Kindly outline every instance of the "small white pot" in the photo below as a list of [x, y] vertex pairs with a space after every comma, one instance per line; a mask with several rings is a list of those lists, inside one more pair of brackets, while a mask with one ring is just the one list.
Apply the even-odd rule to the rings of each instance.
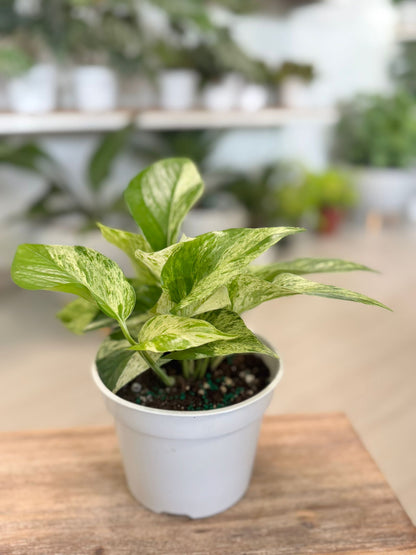
[[148, 408], [125, 401], [108, 390], [101, 381], [95, 366], [93, 370], [93, 378], [104, 397], [107, 407], [114, 417], [120, 448], [122, 454], [128, 487], [135, 498], [146, 507], [157, 513], [184, 515], [194, 518], [203, 518], [222, 512], [234, 504], [244, 495], [250, 480], [262, 417], [271, 400], [273, 392], [282, 375], [282, 369], [277, 359], [263, 357], [271, 372], [272, 379], [269, 385], [253, 398], [232, 406], [214, 410], [186, 412]]
[[312, 104], [309, 84], [299, 77], [292, 76], [285, 79], [281, 84], [279, 90], [279, 95], [280, 103], [283, 107], [292, 108], [308, 108]]
[[181, 69], [169, 70], [162, 71], [159, 75], [159, 100], [161, 108], [168, 110], [184, 110], [192, 108], [195, 104], [197, 90], [199, 78], [198, 74], [193, 70]]
[[210, 83], [205, 86], [202, 95], [202, 102], [204, 107], [209, 110], [216, 111], [226, 111], [231, 110], [239, 106], [240, 98], [243, 87], [243, 82], [241, 76], [231, 73], [222, 78], [218, 83]]
[[416, 173], [414, 169], [378, 168], [356, 168], [355, 172], [357, 187], [360, 197], [362, 207], [366, 210], [372, 210], [384, 215], [401, 213], [404, 210], [407, 202], [413, 192], [416, 192]]
[[264, 86], [253, 83], [249, 83], [244, 86], [241, 92], [239, 100], [239, 107], [244, 111], [250, 112], [254, 112], [260, 110], [266, 106], [269, 100], [269, 93], [268, 89]]
[[81, 66], [74, 69], [72, 74], [73, 82], [73, 89], [75, 106], [78, 110], [96, 112], [113, 110], [117, 107], [118, 99], [118, 84], [115, 72], [104, 66], [92, 65], [90, 66]]
[[32, 114], [45, 113], [52, 111], [56, 108], [57, 92], [57, 74], [56, 69], [53, 65], [45, 64], [39, 64], [34, 66], [23, 75], [10, 79], [7, 86], [8, 105], [13, 112]]

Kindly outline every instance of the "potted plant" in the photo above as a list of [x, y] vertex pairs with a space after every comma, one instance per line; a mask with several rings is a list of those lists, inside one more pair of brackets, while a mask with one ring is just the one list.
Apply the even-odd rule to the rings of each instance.
[[194, 58], [195, 65], [201, 77], [202, 103], [205, 108], [215, 111], [226, 111], [237, 108], [241, 108], [248, 111], [254, 111], [263, 107], [268, 99], [268, 90], [260, 79], [263, 75], [264, 65], [259, 61], [246, 54], [233, 39], [229, 30], [220, 26], [215, 32], [215, 38], [210, 41], [203, 42], [195, 49]]
[[305, 64], [289, 61], [284, 61], [276, 73], [276, 79], [278, 87], [279, 100], [281, 105], [288, 108], [306, 108], [310, 106], [309, 85], [315, 77], [315, 72], [313, 66], [309, 64]]
[[159, 66], [158, 73], [159, 103], [162, 108], [168, 110], [184, 110], [193, 108], [196, 102], [199, 77], [193, 66], [192, 57], [192, 49], [183, 47], [173, 43], [168, 43], [161, 40], [153, 45], [154, 56], [156, 60], [155, 65]]
[[167, 159], [154, 164], [132, 180], [125, 192], [126, 204], [143, 234], [130, 233], [100, 225], [104, 237], [127, 253], [136, 269], [136, 277], [128, 280], [115, 263], [96, 251], [82, 247], [23, 244], [18, 247], [10, 272], [16, 284], [27, 289], [41, 289], [73, 293], [79, 297], [64, 308], [58, 316], [75, 333], [110, 326], [112, 331], [98, 350], [93, 377], [115, 419], [129, 489], [138, 500], [152, 511], [203, 517], [223, 511], [242, 497], [249, 483], [261, 419], [282, 373], [276, 352], [246, 327], [239, 315], [269, 299], [302, 293], [384, 306], [379, 302], [354, 292], [310, 281], [301, 274], [326, 271], [369, 270], [364, 266], [339, 260], [305, 259], [259, 267], [249, 265], [255, 258], [285, 236], [301, 232], [299, 228], [246, 228], [207, 233], [196, 238], [178, 237], [186, 213], [203, 192], [202, 179], [193, 163], [185, 159]]
[[337, 230], [345, 218], [347, 212], [355, 206], [358, 200], [350, 175], [335, 168], [330, 168], [322, 172], [313, 172], [302, 170], [294, 181], [284, 183], [277, 189], [275, 198], [277, 210], [277, 218], [282, 222], [292, 225], [308, 225], [317, 231], [323, 233], [332, 233]]
[[49, 112], [55, 110], [57, 97], [57, 77], [55, 68], [51, 63], [39, 63], [34, 55], [34, 41], [22, 33], [18, 33], [7, 38], [0, 42], [0, 74], [6, 78], [6, 87], [8, 106], [13, 112], [33, 114]]
[[404, 92], [399, 92], [391, 96], [373, 95], [361, 95], [341, 106], [339, 123], [336, 125], [334, 154], [337, 159], [353, 168], [362, 205], [365, 210], [372, 210], [384, 215], [401, 213], [407, 200], [415, 189], [416, 177], [414, 169], [416, 146], [416, 118], [414, 114], [414, 100]]

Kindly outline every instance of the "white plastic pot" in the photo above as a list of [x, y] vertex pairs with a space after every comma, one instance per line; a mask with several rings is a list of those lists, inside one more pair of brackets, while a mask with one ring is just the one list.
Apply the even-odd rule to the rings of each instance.
[[281, 83], [279, 93], [280, 104], [284, 107], [291, 108], [306, 108], [310, 107], [312, 103], [309, 84], [299, 77], [294, 76], [287, 78]]
[[253, 83], [248, 84], [244, 85], [240, 94], [238, 105], [243, 111], [252, 112], [258, 111], [266, 106], [268, 102], [269, 98], [269, 93], [268, 89], [264, 86]]
[[202, 95], [202, 102], [204, 107], [209, 110], [216, 111], [227, 111], [238, 107], [243, 86], [242, 78], [236, 74], [230, 73], [216, 83], [210, 83], [205, 86]]
[[198, 84], [199, 79], [198, 75], [195, 71], [186, 69], [179, 69], [175, 70], [168, 70], [162, 71], [159, 75], [159, 97], [160, 105], [163, 109], [170, 110], [184, 110], [192, 108], [195, 103]]
[[116, 75], [112, 70], [104, 66], [93, 65], [89, 66], [81, 66], [74, 69], [72, 75], [75, 106], [78, 110], [96, 112], [113, 110], [117, 107], [118, 99], [118, 84]]
[[378, 168], [357, 168], [355, 172], [357, 187], [360, 196], [362, 208], [366, 210], [372, 210], [384, 215], [401, 213], [405, 208], [406, 204], [412, 193], [416, 192], [416, 173], [414, 169]]
[[108, 390], [101, 381], [95, 366], [93, 370], [93, 378], [104, 397], [108, 409], [114, 418], [128, 486], [134, 497], [146, 507], [157, 513], [165, 513], [188, 516], [192, 518], [203, 518], [222, 512], [234, 504], [244, 495], [250, 480], [262, 417], [271, 400], [273, 392], [282, 375], [282, 369], [277, 359], [263, 357], [271, 372], [272, 379], [269, 385], [253, 398], [232, 406], [213, 410], [190, 412], [173, 411], [148, 408], [125, 401]]
[[7, 94], [9, 107], [14, 112], [31, 114], [46, 113], [52, 111], [56, 108], [57, 92], [57, 72], [54, 66], [47, 64], [39, 64], [34, 66], [23, 75], [10, 79], [7, 85]]

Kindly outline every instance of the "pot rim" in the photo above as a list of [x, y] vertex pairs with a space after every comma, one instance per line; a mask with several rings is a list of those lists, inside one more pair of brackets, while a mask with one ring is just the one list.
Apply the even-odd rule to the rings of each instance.
[[193, 419], [201, 417], [206, 418], [210, 416], [225, 414], [241, 409], [254, 404], [264, 398], [267, 394], [271, 393], [280, 381], [283, 375], [283, 367], [280, 357], [276, 358], [266, 355], [257, 355], [276, 362], [278, 366], [275, 376], [265, 388], [249, 399], [223, 408], [193, 411], [183, 411], [164, 409], [158, 409], [144, 406], [125, 400], [118, 396], [107, 388], [99, 376], [95, 361], [92, 366], [92, 376], [95, 383], [103, 395], [108, 399], [126, 408], [151, 415], [159, 415], [178, 417], [185, 419]]

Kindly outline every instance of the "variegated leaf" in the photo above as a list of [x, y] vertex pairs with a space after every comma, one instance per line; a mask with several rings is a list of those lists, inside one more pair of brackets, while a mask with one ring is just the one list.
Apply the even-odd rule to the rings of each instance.
[[143, 235], [142, 235], [108, 227], [98, 222], [97, 224], [104, 238], [110, 243], [124, 251], [130, 259], [134, 267], [137, 278], [143, 283], [153, 284], [157, 281], [152, 273], [145, 264], [135, 257], [135, 252], [137, 249], [148, 252], [152, 249]]
[[248, 268], [250, 272], [260, 278], [271, 281], [278, 275], [282, 273], [289, 273], [299, 275], [315, 273], [338, 272], [344, 272], [360, 270], [365, 271], [375, 271], [366, 266], [352, 262], [339, 259], [319, 258], [300, 258], [290, 261], [278, 262], [262, 266], [252, 266]]
[[122, 323], [126, 320], [135, 306], [135, 293], [133, 288], [127, 280], [118, 265], [100, 253], [91, 249], [79, 246], [59, 246], [24, 244], [19, 246], [12, 264], [12, 277], [16, 284], [23, 288], [31, 290], [44, 290], [59, 291], [76, 294], [90, 301], [95, 301], [100, 309], [108, 316]]
[[219, 330], [226, 331], [237, 336], [235, 339], [224, 341], [220, 340], [185, 350], [176, 352], [172, 352], [168, 355], [170, 359], [174, 359], [181, 360], [223, 356], [239, 353], [252, 353], [265, 354], [273, 357], [277, 357], [276, 353], [260, 341], [255, 334], [248, 329], [242, 319], [235, 313], [226, 309], [213, 311], [200, 316]]
[[[130, 344], [119, 334], [114, 334], [106, 339], [101, 345], [97, 353], [96, 362], [98, 372], [102, 381], [111, 391], [116, 392], [130, 381], [148, 369], [149, 365], [144, 360], [139, 352], [129, 350]], [[148, 353], [154, 362], [158, 361], [161, 355], [158, 353]], [[168, 361], [159, 361], [160, 366]]]
[[157, 162], [142, 172], [131, 181], [125, 193], [125, 199], [128, 207], [134, 219], [141, 229], [154, 251], [159, 251], [176, 242], [182, 222], [188, 211], [201, 195], [203, 190], [203, 182], [195, 165], [189, 159], [173, 158]]
[[172, 309], [173, 314], [190, 316], [197, 313], [201, 305], [220, 287], [227, 284], [251, 262], [274, 244], [284, 237], [302, 231], [298, 228], [277, 227], [279, 228], [262, 228], [254, 229], [246, 228], [206, 233], [192, 240], [182, 243], [167, 260], [162, 271], [162, 287], [168, 294], [175, 305]]
[[281, 297], [302, 294], [352, 301], [384, 308], [389, 308], [379, 302], [359, 293], [331, 285], [326, 285], [311, 281], [299, 276], [292, 274], [280, 274], [271, 282], [247, 274], [237, 277], [229, 286], [229, 293], [232, 309], [237, 312], [241, 313], [251, 309], [266, 301]]
[[[80, 297], [69, 303], [56, 314], [57, 318], [71, 331], [76, 334], [80, 335], [87, 331], [101, 327], [109, 326], [113, 323], [112, 319], [102, 314], [96, 303], [93, 303], [85, 299]], [[97, 317], [99, 319], [96, 326], [92, 325], [97, 321]]]
[[186, 349], [221, 339], [226, 340], [233, 339], [235, 335], [216, 329], [213, 325], [206, 321], [194, 318], [188, 318], [166, 314], [153, 317], [144, 324], [139, 334], [138, 343], [130, 348], [136, 350], [159, 352], [168, 352], [174, 350], [179, 350]]

